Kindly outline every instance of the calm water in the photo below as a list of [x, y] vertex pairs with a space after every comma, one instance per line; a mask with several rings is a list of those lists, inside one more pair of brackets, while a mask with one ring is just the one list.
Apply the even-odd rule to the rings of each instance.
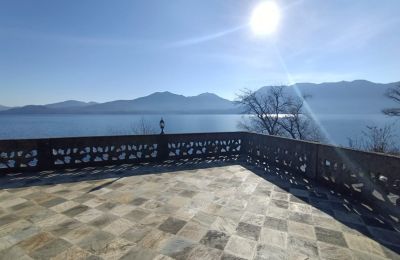
[[[142, 118], [151, 125], [154, 130], [159, 132], [158, 123], [162, 115], [148, 115], [144, 116], [136, 115], [17, 115], [2, 115], [0, 118], [0, 139], [31, 138], [87, 136], [132, 134], [132, 126], [136, 125]], [[166, 123], [165, 132], [170, 133], [201, 132], [211, 132], [234, 131], [240, 130], [237, 125], [243, 115], [167, 115], [163, 117]], [[375, 125], [382, 126], [386, 123], [394, 122], [394, 120], [381, 115], [326, 115], [318, 117], [320, 124], [325, 130], [331, 143], [343, 145], [347, 145], [347, 137], [357, 137], [366, 125]], [[399, 122], [395, 122], [397, 133], [397, 137], [400, 137], [400, 131]]]

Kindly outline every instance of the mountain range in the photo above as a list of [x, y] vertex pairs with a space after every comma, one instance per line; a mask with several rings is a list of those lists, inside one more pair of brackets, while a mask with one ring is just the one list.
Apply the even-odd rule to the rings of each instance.
[[10, 109], [10, 107], [8, 107], [0, 105], [0, 111], [2, 111]]
[[[292, 95], [311, 96], [307, 98], [307, 102], [313, 113], [318, 114], [379, 114], [385, 108], [399, 106], [385, 96], [385, 92], [390, 88], [400, 85], [400, 82], [389, 83], [385, 84], [372, 82], [364, 80], [357, 80], [353, 81], [347, 81], [323, 83], [318, 84], [310, 83], [298, 83], [285, 88], [288, 94]], [[256, 91], [260, 93], [265, 93], [271, 87], [263, 87]]]
[[43, 105], [31, 105], [9, 109], [0, 112], [0, 114], [144, 114], [167, 113], [203, 114], [228, 113], [239, 113], [238, 107], [235, 106], [234, 102], [228, 100], [211, 93], [205, 93], [195, 96], [186, 96], [175, 94], [167, 91], [165, 92], [157, 92], [147, 96], [131, 100], [119, 100], [103, 103], [87, 102], [89, 103], [71, 100], [58, 103]]
[[[236, 114], [242, 111], [234, 102], [220, 97], [212, 93], [205, 93], [195, 96], [185, 96], [167, 92], [157, 92], [147, 96], [129, 100], [118, 100], [104, 103], [86, 102], [71, 100], [45, 105], [31, 105], [20, 107], [11, 108], [0, 106], [0, 114], [152, 114], [163, 113], [192, 114]], [[309, 95], [307, 102], [313, 112], [317, 114], [378, 114], [382, 109], [396, 105], [384, 95], [387, 89], [400, 84], [400, 82], [390, 83], [386, 84], [376, 83], [364, 80], [356, 80], [354, 81], [346, 81], [316, 84], [312, 83], [299, 83], [286, 87], [287, 92], [292, 95]], [[272, 86], [266, 86], [257, 90], [258, 93], [265, 93]]]

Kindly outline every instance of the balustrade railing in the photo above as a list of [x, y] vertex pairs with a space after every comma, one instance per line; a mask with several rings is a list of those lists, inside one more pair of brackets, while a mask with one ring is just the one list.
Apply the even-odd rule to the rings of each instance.
[[152, 162], [162, 162], [166, 160], [173, 160], [228, 156], [239, 156], [259, 165], [270, 164], [303, 174], [308, 178], [330, 185], [337, 189], [362, 198], [386, 212], [391, 219], [400, 223], [400, 157], [383, 154], [366, 152], [317, 143], [244, 132], [225, 132], [221, 133], [146, 135], [91, 137], [61, 138], [16, 140], [0, 140], [0, 173], [27, 171], [33, 173], [39, 171], [46, 170], [117, 164]]

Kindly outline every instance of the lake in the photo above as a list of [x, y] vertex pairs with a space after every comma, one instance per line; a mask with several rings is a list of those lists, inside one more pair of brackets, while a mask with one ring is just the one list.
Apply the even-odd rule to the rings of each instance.
[[[158, 133], [161, 115], [50, 115], [0, 115], [0, 139], [38, 138], [57, 137], [93, 136], [110, 135], [133, 134], [132, 128], [140, 122], [142, 118]], [[363, 129], [364, 130], [366, 125], [375, 125], [382, 126], [387, 123], [396, 123], [397, 137], [400, 137], [400, 131], [399, 122], [380, 114], [375, 115], [319, 115], [317, 118], [322, 129], [326, 135], [329, 142], [333, 144], [348, 145], [347, 137], [358, 137]], [[165, 133], [217, 132], [230, 131], [239, 131], [238, 123], [244, 115], [163, 115], [166, 124]]]

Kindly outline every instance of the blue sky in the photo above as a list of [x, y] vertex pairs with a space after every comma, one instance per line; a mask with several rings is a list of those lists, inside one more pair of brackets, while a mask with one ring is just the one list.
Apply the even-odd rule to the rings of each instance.
[[70, 99], [101, 102], [119, 99], [131, 99], [158, 91], [168, 91], [185, 95], [195, 95], [205, 92], [212, 92], [232, 100], [241, 88], [256, 89], [264, 85], [285, 84], [292, 82], [318, 82], [363, 79], [386, 83], [400, 80], [400, 0], [334, 0], [330, 1], [314, 0], [276, 0], [282, 12], [278, 29], [273, 35], [262, 37], [254, 35], [248, 25], [252, 10], [261, 1], [223, 0], [155, 0], [137, 1], [71, 0], [67, 1], [41, 0], [0, 0], [0, 104], [5, 105], [43, 104]]

